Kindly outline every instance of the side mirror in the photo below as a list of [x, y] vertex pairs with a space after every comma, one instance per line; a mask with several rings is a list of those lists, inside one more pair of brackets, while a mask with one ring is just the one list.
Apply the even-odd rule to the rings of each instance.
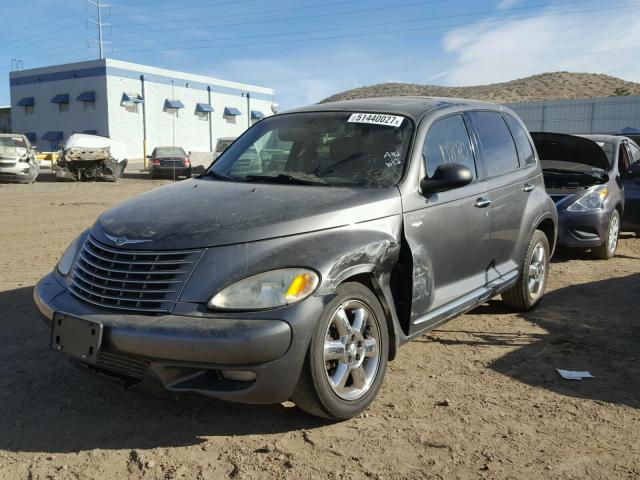
[[468, 168], [460, 164], [452, 163], [441, 165], [438, 167], [431, 178], [426, 177], [421, 180], [420, 185], [422, 193], [435, 193], [449, 190], [461, 187], [470, 183], [473, 179], [473, 174]]
[[189, 156], [191, 156], [192, 152], [190, 151], [188, 151], [187, 154]]
[[149, 159], [151, 158], [151, 155], [146, 155], [146, 158]]

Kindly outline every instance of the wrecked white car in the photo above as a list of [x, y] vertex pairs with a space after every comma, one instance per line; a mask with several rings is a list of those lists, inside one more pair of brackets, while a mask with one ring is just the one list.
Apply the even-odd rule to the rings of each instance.
[[106, 137], [86, 134], [72, 134], [67, 140], [61, 152], [56, 167], [56, 180], [86, 181], [116, 181], [123, 174], [127, 164], [123, 145], [118, 142]]
[[39, 173], [39, 165], [35, 156], [35, 149], [30, 145], [29, 141], [25, 135], [17, 134], [0, 134], [0, 181], [16, 182], [21, 183], [34, 183]]

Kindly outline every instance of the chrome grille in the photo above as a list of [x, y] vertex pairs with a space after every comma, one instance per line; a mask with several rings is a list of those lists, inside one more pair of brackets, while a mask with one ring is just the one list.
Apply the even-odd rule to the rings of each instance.
[[202, 255], [203, 250], [171, 251], [152, 251], [128, 250], [106, 246], [89, 235], [77, 259], [70, 285], [70, 291], [77, 297], [87, 302], [104, 307], [123, 310], [164, 313], [171, 310], [178, 299], [184, 285]]

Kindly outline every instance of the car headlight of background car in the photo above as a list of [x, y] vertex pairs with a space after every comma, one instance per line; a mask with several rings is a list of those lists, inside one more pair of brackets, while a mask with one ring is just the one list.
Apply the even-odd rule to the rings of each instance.
[[241, 310], [250, 310], [276, 308], [298, 302], [313, 294], [319, 283], [319, 276], [312, 270], [301, 268], [285, 268], [262, 273], [241, 280], [223, 289], [209, 300], [208, 307], [212, 309]]
[[568, 211], [579, 212], [602, 209], [604, 206], [609, 194], [608, 188], [603, 185], [589, 188], [586, 193], [567, 208]]
[[56, 267], [59, 273], [64, 276], [68, 275], [72, 266], [76, 256], [79, 250], [85, 235], [81, 233], [81, 235], [75, 238], [69, 245], [63, 254]]

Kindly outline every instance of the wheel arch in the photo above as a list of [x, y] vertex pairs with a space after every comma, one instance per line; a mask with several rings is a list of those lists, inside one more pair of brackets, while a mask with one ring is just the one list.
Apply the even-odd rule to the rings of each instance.
[[543, 232], [547, 238], [550, 248], [550, 256], [552, 256], [555, 250], [557, 241], [557, 226], [553, 219], [549, 217], [547, 217], [540, 220], [536, 225], [535, 229]]
[[342, 279], [340, 283], [355, 282], [359, 283], [371, 290], [380, 302], [384, 312], [389, 336], [389, 361], [393, 360], [396, 356], [399, 345], [399, 336], [401, 331], [398, 326], [397, 317], [393, 301], [389, 302], [385, 294], [383, 284], [384, 280], [379, 279], [376, 275], [373, 269], [363, 266], [363, 267], [349, 273], [351, 274]]

